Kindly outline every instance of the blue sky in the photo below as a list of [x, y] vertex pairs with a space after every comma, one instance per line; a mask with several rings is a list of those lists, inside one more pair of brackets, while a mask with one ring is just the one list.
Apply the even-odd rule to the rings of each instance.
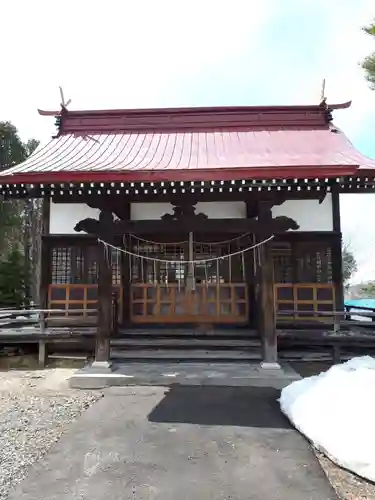
[[[54, 131], [53, 121], [36, 115], [36, 108], [57, 109], [60, 101], [58, 86], [62, 84], [67, 98], [72, 98], [71, 109], [217, 105], [305, 104], [319, 102], [322, 80], [326, 78], [326, 94], [330, 102], [353, 100], [352, 108], [337, 113], [335, 121], [363, 153], [375, 158], [375, 92], [370, 91], [359, 64], [363, 57], [375, 48], [375, 42], [361, 32], [361, 28], [375, 17], [374, 0], [187, 0], [136, 0], [76, 1], [52, 2], [48, 0], [12, 0], [1, 8], [1, 34], [9, 42], [8, 55], [3, 53], [3, 70], [0, 82], [0, 118], [12, 120], [25, 140], [31, 136], [47, 141]], [[375, 240], [374, 196], [370, 195], [342, 197], [342, 219], [345, 239], [350, 242], [360, 264], [360, 272], [355, 280], [375, 278], [375, 260], [371, 258]]]

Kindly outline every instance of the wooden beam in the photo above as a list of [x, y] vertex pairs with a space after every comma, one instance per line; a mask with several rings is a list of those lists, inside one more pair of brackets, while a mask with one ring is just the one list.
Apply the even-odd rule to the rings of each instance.
[[79, 222], [75, 227], [75, 231], [79, 232], [82, 231], [90, 234], [95, 235], [111, 244], [114, 238], [127, 234], [167, 234], [184, 232], [185, 233], [193, 232], [210, 233], [242, 234], [246, 232], [251, 232], [260, 236], [266, 237], [276, 233], [281, 233], [291, 229], [298, 229], [298, 225], [293, 220], [288, 217], [280, 216], [261, 224], [258, 219], [207, 219], [209, 220], [183, 218], [179, 220], [151, 220], [125, 221], [117, 220], [108, 224], [102, 224], [97, 220], [90, 218], [85, 219]]
[[336, 233], [341, 233], [341, 227], [340, 206], [339, 191], [337, 187], [333, 187], [335, 188], [332, 188], [331, 198], [332, 202], [332, 217], [333, 231], [338, 232]]
[[[105, 206], [114, 208], [113, 212], [120, 217], [122, 208], [126, 203], [131, 202], [170, 203], [178, 205], [180, 201], [196, 203], [199, 202], [218, 201], [225, 202], [235, 201], [252, 202], [262, 200], [271, 200], [277, 198], [281, 193], [286, 200], [322, 200], [325, 195], [325, 191], [321, 190], [280, 192], [276, 191], [263, 191], [259, 192], [255, 190], [251, 192], [245, 191], [224, 191], [220, 193], [216, 192], [207, 192], [201, 193], [198, 188], [195, 193], [187, 192], [183, 194], [172, 193], [172, 188], [169, 193], [163, 194], [150, 192], [146, 194], [142, 191], [137, 194], [131, 192], [128, 194], [95, 195], [81, 194], [69, 194], [69, 192], [62, 194], [55, 194], [52, 200], [56, 203], [85, 203], [94, 208], [102, 208]], [[115, 212], [119, 211], [120, 215]]]
[[48, 235], [50, 232], [50, 199], [48, 198], [44, 198], [42, 204], [42, 227], [43, 235]]
[[304, 242], [308, 241], [315, 242], [317, 241], [322, 242], [330, 242], [334, 241], [337, 236], [340, 236], [340, 233], [329, 231], [290, 231], [280, 234], [275, 235], [275, 241], [280, 242]]
[[[280, 242], [309, 241], [324, 241], [331, 242], [338, 236], [342, 234], [331, 231], [289, 231], [275, 235], [275, 241]], [[63, 246], [68, 244], [75, 245], [91, 245], [97, 243], [97, 236], [84, 233], [74, 233], [72, 234], [50, 234], [43, 237], [47, 240], [50, 241], [55, 245], [61, 244]], [[153, 240], [161, 243], [177, 241], [187, 239], [187, 234], [180, 231], [175, 233], [170, 233], [166, 235], [154, 235]], [[210, 241], [214, 242], [222, 240], [222, 231], [215, 233], [208, 233], [204, 231], [201, 233], [196, 233], [196, 237], [197, 241]], [[122, 239], [119, 235], [116, 246], [122, 245]], [[141, 232], [139, 236], [143, 236]]]

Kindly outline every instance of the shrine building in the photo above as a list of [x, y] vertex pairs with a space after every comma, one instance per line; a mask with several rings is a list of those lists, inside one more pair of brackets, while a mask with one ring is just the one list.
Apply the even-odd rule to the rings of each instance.
[[[375, 162], [357, 151], [342, 131], [332, 123], [332, 112], [350, 107], [350, 103], [329, 106], [324, 100], [320, 105], [165, 109], [146, 109], [71, 111], [63, 107], [60, 111], [39, 113], [57, 116], [57, 134], [46, 144], [39, 147], [24, 163], [7, 168], [0, 176], [0, 193], [7, 198], [44, 198], [44, 228], [42, 238], [42, 273], [40, 299], [42, 308], [60, 310], [60, 316], [97, 325], [96, 362], [107, 363], [110, 357], [110, 339], [114, 320], [122, 329], [171, 328], [243, 329], [260, 338], [263, 346], [263, 363], [277, 366], [277, 327], [284, 324], [299, 327], [317, 321], [318, 313], [343, 310], [342, 239], [340, 222], [339, 193], [373, 192], [375, 188]], [[113, 308], [114, 296], [118, 307]]]

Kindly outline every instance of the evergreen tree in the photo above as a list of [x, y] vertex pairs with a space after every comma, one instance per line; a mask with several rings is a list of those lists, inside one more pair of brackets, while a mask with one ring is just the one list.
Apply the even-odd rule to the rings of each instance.
[[[365, 71], [367, 79], [372, 89], [375, 90], [375, 51], [368, 55], [363, 62], [362, 66]], [[375, 43], [375, 20], [368, 26], [363, 28], [363, 31], [374, 39]]]
[[373, 281], [371, 281], [361, 286], [361, 293], [364, 298], [374, 298], [375, 296], [375, 282]]
[[345, 288], [349, 287], [350, 280], [353, 275], [358, 269], [357, 263], [353, 253], [350, 248], [348, 244], [344, 244], [342, 250], [342, 264], [343, 280]]
[[0, 304], [6, 307], [10, 307], [14, 306], [19, 308], [24, 305], [25, 297], [25, 285], [26, 277], [24, 267], [24, 259], [22, 253], [17, 249], [11, 249], [6, 258], [0, 261]]
[[[40, 248], [38, 241], [39, 236], [38, 231], [30, 231], [30, 227], [34, 227], [33, 218], [41, 218], [38, 210], [34, 210], [34, 201], [14, 200], [1, 199], [0, 204], [0, 305], [19, 307], [29, 300], [30, 279], [34, 281], [35, 270], [34, 265], [39, 259], [30, 259], [34, 247]], [[23, 162], [38, 146], [38, 141], [31, 139], [25, 145], [21, 140], [15, 126], [6, 121], [0, 123], [0, 172], [12, 166]], [[37, 208], [41, 207], [39, 202]]]

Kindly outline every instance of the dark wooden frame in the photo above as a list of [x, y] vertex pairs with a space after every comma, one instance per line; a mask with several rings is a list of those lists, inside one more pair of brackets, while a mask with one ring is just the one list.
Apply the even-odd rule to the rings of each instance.
[[[43, 270], [42, 274], [44, 282], [43, 289], [47, 289], [51, 282], [51, 267], [50, 256], [52, 247], [60, 245], [63, 246], [92, 246], [97, 244], [97, 240], [89, 235], [49, 235], [43, 236]], [[332, 258], [335, 245], [341, 245], [341, 234], [337, 232], [288, 232], [275, 238], [274, 242], [286, 242], [291, 243], [293, 249], [293, 243], [312, 241], [325, 243], [332, 247]], [[122, 296], [119, 298], [122, 305], [122, 324], [131, 325], [130, 310], [130, 286], [129, 265], [126, 254], [122, 254], [123, 263], [121, 268], [122, 270]], [[253, 260], [251, 252], [246, 253], [246, 275], [245, 279], [247, 283], [249, 303], [249, 311], [254, 312], [254, 293], [256, 282], [252, 269]], [[332, 259], [332, 281], [335, 287], [336, 307], [337, 310], [337, 294], [342, 292], [342, 285], [341, 275], [334, 270], [334, 259]], [[290, 284], [298, 285], [298, 281], [294, 278]], [[249, 321], [255, 322], [254, 316], [250, 315]], [[214, 235], [213, 241], [217, 240], [218, 235]], [[308, 282], [304, 281], [299, 284], [305, 284]]]
[[[115, 245], [122, 245], [122, 235], [129, 233], [153, 237], [157, 234], [163, 234], [163, 238], [176, 238], [176, 234], [193, 232], [207, 234], [213, 238], [215, 234], [236, 235], [251, 232], [256, 234], [257, 242], [276, 232], [275, 242], [281, 241], [290, 242], [295, 250], [299, 243], [308, 240], [329, 244], [332, 253], [338, 254], [339, 244], [341, 258], [341, 237], [340, 228], [337, 222], [337, 200], [335, 192], [332, 197], [332, 209], [334, 225], [334, 231], [320, 232], [285, 232], [289, 229], [298, 229], [298, 225], [289, 217], [272, 217], [271, 206], [282, 204], [288, 197], [284, 194], [274, 194], [266, 197], [258, 196], [252, 199], [247, 195], [242, 198], [246, 203], [246, 219], [209, 219], [203, 214], [196, 214], [193, 208], [189, 209], [188, 196], [183, 200], [166, 196], [166, 200], [181, 208], [164, 216], [159, 220], [150, 220], [130, 221], [130, 200], [122, 207], [113, 198], [97, 197], [88, 201], [89, 205], [101, 209], [99, 220], [85, 219], [77, 224], [76, 230], [96, 235], [91, 237], [86, 235], [52, 236], [49, 241], [83, 245], [97, 245], [99, 269], [98, 294], [98, 331], [96, 359], [100, 361], [109, 360], [109, 333], [111, 329], [111, 294], [110, 265], [105, 256], [105, 246], [97, 241], [97, 237]], [[260, 247], [259, 256], [261, 263], [255, 277], [248, 271], [245, 278], [246, 302], [246, 317], [240, 318], [243, 324], [249, 323], [251, 306], [250, 297], [257, 302], [259, 312], [256, 318], [263, 346], [263, 358], [266, 363], [277, 363], [277, 348], [276, 319], [278, 306], [271, 252], [272, 244], [268, 243]], [[126, 253], [122, 258], [122, 291], [123, 319], [126, 324], [137, 322], [132, 311], [132, 296], [129, 272], [129, 263]], [[337, 268], [332, 270], [334, 308], [339, 304], [338, 291], [342, 288], [341, 277]], [[160, 305], [153, 304], [155, 314], [145, 314], [142, 322], [159, 322], [166, 323], [165, 316], [156, 313]], [[219, 323], [236, 323], [236, 318], [223, 317], [218, 314], [216, 318]], [[188, 323], [194, 321], [194, 316], [188, 314], [182, 321]], [[324, 200], [325, 193], [319, 193], [310, 198]], [[314, 291], [320, 284], [303, 283]], [[121, 217], [119, 222], [114, 222], [112, 212]], [[191, 206], [199, 200], [191, 198]], [[202, 318], [212, 323], [213, 318]], [[246, 256], [249, 270], [250, 257]], [[260, 290], [256, 298], [255, 289]], [[308, 195], [300, 199], [310, 199]], [[293, 306], [298, 306], [293, 299]], [[313, 311], [318, 308], [314, 304]], [[317, 293], [313, 291], [314, 299]], [[141, 306], [147, 309], [147, 304]], [[174, 317], [170, 320], [175, 323]], [[203, 320], [197, 316], [198, 321]]]
[[[49, 284], [47, 294], [48, 298], [47, 309], [57, 309], [60, 311], [53, 313], [54, 317], [82, 315], [83, 316], [93, 316], [89, 310], [94, 309], [96, 310], [98, 306], [98, 284], [85, 284]], [[111, 284], [112, 292], [116, 293], [118, 306], [118, 321], [121, 322], [122, 318], [122, 309], [123, 305], [122, 300], [122, 284]], [[77, 298], [77, 295], [78, 294], [73, 292], [77, 290], [82, 298]], [[57, 295], [56, 291], [61, 291]], [[72, 298], [74, 294], [76, 297]]]
[[[242, 201], [248, 204], [252, 204], [259, 201], [266, 201], [273, 200], [281, 195], [279, 191], [257, 191], [257, 188], [250, 192], [247, 189], [243, 191], [234, 190], [230, 192], [225, 190], [219, 193], [206, 191], [202, 193], [197, 185], [194, 194], [188, 191], [183, 194], [174, 194], [172, 187], [168, 188], [167, 192], [163, 197], [163, 201], [177, 205], [182, 201], [192, 203], [203, 202], [218, 201], [218, 197], [223, 201]], [[114, 213], [116, 213], [116, 203], [121, 214], [126, 214], [126, 210], [123, 206], [123, 195], [117, 195], [113, 193], [110, 195], [87, 195], [70, 194], [66, 192], [62, 195], [55, 193], [52, 200], [56, 203], [86, 203], [90, 206], [97, 208], [101, 208], [108, 207], [115, 208]], [[317, 200], [322, 202], [326, 196], [327, 191], [323, 189], [319, 191], [289, 191], [283, 194], [286, 200]], [[126, 204], [141, 202], [152, 203], [161, 201], [159, 191], [156, 195], [151, 188], [147, 194], [141, 191], [137, 194], [133, 191], [126, 195]]]

